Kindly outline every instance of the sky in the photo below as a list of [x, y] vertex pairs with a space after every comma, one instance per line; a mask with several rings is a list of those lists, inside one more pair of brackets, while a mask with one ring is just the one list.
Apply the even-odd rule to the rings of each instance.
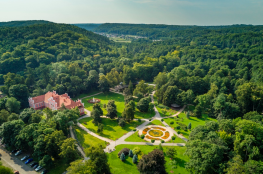
[[58, 23], [134, 23], [157, 24], [184, 25], [221, 25], [244, 24], [263, 25], [263, 0], [0, 0], [0, 22], [20, 20], [46, 20]]

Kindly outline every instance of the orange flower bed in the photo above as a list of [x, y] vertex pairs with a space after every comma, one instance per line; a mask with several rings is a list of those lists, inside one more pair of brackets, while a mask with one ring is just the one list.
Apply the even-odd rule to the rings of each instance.
[[164, 139], [167, 139], [170, 135], [171, 134], [167, 131], [166, 131], [164, 136], [160, 138]]
[[166, 131], [166, 129], [158, 127], [151, 127], [154, 129], [158, 129], [164, 131]]
[[142, 134], [146, 134], [148, 131], [149, 130], [151, 129], [149, 128], [145, 128], [142, 133]]
[[148, 135], [146, 135], [145, 138], [150, 139], [156, 140], [160, 140], [160, 138], [155, 138]]

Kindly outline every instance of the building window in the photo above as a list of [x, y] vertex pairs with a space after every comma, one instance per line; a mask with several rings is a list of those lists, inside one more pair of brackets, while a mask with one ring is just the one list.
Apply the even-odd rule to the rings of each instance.
[[36, 107], [38, 107], [38, 104], [36, 104]]

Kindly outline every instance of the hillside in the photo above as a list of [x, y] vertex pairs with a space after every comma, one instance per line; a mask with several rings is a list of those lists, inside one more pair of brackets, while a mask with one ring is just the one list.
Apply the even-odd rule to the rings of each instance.
[[27, 20], [25, 21], [16, 21], [4, 22], [0, 22], [0, 27], [19, 27], [32, 25], [37, 24], [44, 24], [53, 23], [48, 21], [42, 20]]
[[77, 26], [80, 28], [81, 28], [85, 29], [89, 31], [93, 31], [101, 25], [102, 24], [92, 24], [86, 23], [88, 24], [71, 24]]

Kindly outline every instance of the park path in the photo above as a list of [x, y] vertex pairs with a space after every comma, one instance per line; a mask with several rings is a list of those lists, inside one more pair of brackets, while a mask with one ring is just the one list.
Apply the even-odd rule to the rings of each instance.
[[[160, 143], [160, 141], [155, 141], [154, 143], [148, 142], [127, 142], [124, 140], [135, 133], [136, 132], [132, 130], [127, 133], [118, 139], [114, 141], [110, 139], [100, 136], [86, 128], [86, 127], [78, 122], [77, 125], [82, 129], [91, 135], [98, 138], [102, 140], [110, 143], [104, 150], [104, 151], [109, 153], [115, 150], [115, 147], [118, 145], [124, 144], [137, 145], [159, 145]], [[182, 108], [175, 114], [171, 116], [167, 117], [161, 117], [161, 116], [157, 109], [155, 105], [154, 106], [155, 116], [150, 119], [154, 120], [156, 120], [154, 119], [160, 120], [164, 118], [174, 117], [180, 114], [185, 109], [186, 105]], [[173, 129], [164, 121], [162, 122], [168, 130], [176, 135], [180, 138], [184, 140], [184, 141], [188, 141], [186, 138], [181, 135], [180, 135]], [[140, 119], [144, 121], [145, 122], [135, 128], [139, 131], [145, 127], [146, 125], [150, 123], [149, 119]], [[185, 143], [164, 143], [161, 145], [168, 146], [185, 146]], [[84, 110], [88, 113], [87, 114], [77, 119], [78, 121], [84, 118], [90, 117], [90, 111], [86, 109]], [[153, 96], [155, 92], [154, 90], [150, 96], [152, 101], [150, 102], [154, 103], [154, 99]], [[96, 94], [84, 97], [85, 98], [86, 98], [100, 94], [101, 93], [98, 93]], [[117, 93], [123, 95], [122, 93], [111, 91], [112, 92]]]
[[87, 96], [86, 96], [82, 98], [80, 98], [80, 100], [94, 96], [101, 94], [103, 92], [100, 92], [95, 94]]

